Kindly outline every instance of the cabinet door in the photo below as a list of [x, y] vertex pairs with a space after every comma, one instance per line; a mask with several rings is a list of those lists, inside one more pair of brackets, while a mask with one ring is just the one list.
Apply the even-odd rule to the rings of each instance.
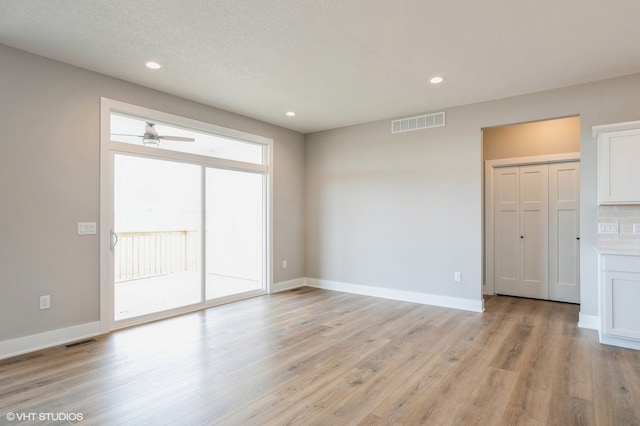
[[638, 158], [640, 158], [640, 129], [602, 133], [599, 137], [598, 147], [599, 154], [598, 165], [599, 204], [629, 204], [640, 203], [640, 167], [638, 167]]
[[499, 294], [519, 296], [520, 279], [519, 274], [520, 269], [519, 265], [520, 259], [519, 254], [520, 238], [519, 213], [519, 167], [494, 168], [494, 262], [495, 292]]
[[544, 299], [549, 299], [548, 261], [548, 165], [520, 166], [520, 259], [521, 269], [520, 296]]
[[580, 166], [579, 162], [549, 164], [549, 295], [551, 300], [575, 303], [580, 303], [579, 275], [579, 184]]
[[640, 311], [637, 306], [637, 301], [640, 300], [640, 273], [623, 272], [613, 271], [604, 271], [603, 294], [604, 333], [610, 335], [626, 338], [636, 339], [640, 339]]

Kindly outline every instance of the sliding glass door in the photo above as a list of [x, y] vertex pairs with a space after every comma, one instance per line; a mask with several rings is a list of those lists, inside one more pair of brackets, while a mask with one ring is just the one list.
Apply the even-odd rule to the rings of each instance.
[[259, 174], [220, 169], [206, 168], [206, 299], [210, 300], [235, 294], [263, 288], [264, 211], [264, 176]]
[[201, 167], [196, 165], [125, 155], [114, 155], [114, 230], [117, 243], [114, 248], [114, 317], [115, 321], [164, 311], [201, 302]]
[[[108, 156], [109, 184], [103, 191], [108, 194], [108, 227], [102, 231], [108, 241], [108, 288], [104, 293], [109, 299], [108, 329], [114, 329], [266, 293], [268, 289], [268, 167], [267, 162], [269, 141], [258, 137], [131, 106], [110, 101], [108, 150], [103, 150], [102, 156]], [[168, 124], [145, 117], [155, 116], [186, 123], [182, 126]], [[129, 109], [138, 115], [129, 115], [120, 108]], [[191, 125], [200, 130], [192, 130], [186, 124]], [[210, 127], [216, 134], [206, 132]]]

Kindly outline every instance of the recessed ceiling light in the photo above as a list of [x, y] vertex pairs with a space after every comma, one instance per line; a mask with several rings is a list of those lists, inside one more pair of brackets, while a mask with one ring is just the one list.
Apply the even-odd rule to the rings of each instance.
[[439, 84], [443, 82], [444, 80], [444, 78], [440, 76], [434, 76], [434, 77], [430, 79], [430, 83], [435, 84]]
[[152, 61], [149, 61], [145, 63], [145, 66], [150, 69], [157, 70], [163, 67], [162, 66], [162, 65], [156, 62]]
[[290, 112], [286, 112], [286, 115], [290, 117], [292, 117], [296, 116], [296, 113], [293, 111], [288, 111]]

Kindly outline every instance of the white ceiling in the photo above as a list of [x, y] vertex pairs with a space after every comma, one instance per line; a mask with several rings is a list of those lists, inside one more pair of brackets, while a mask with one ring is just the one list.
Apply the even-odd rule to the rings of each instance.
[[[305, 133], [518, 95], [640, 72], [640, 0], [175, 0], [1, 0], [0, 5], [0, 43]], [[143, 64], [152, 59], [165, 65], [160, 71], [149, 71]], [[437, 87], [427, 83], [432, 75], [444, 75], [446, 81]], [[284, 116], [289, 109], [298, 112], [294, 118]]]

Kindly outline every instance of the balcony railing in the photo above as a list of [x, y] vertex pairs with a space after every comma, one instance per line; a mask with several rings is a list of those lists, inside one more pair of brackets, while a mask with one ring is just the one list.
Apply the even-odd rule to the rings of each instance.
[[199, 259], [200, 232], [180, 230], [179, 231], [118, 233], [118, 243], [115, 248], [114, 259], [114, 281], [119, 282], [170, 274], [178, 272], [198, 271]]

